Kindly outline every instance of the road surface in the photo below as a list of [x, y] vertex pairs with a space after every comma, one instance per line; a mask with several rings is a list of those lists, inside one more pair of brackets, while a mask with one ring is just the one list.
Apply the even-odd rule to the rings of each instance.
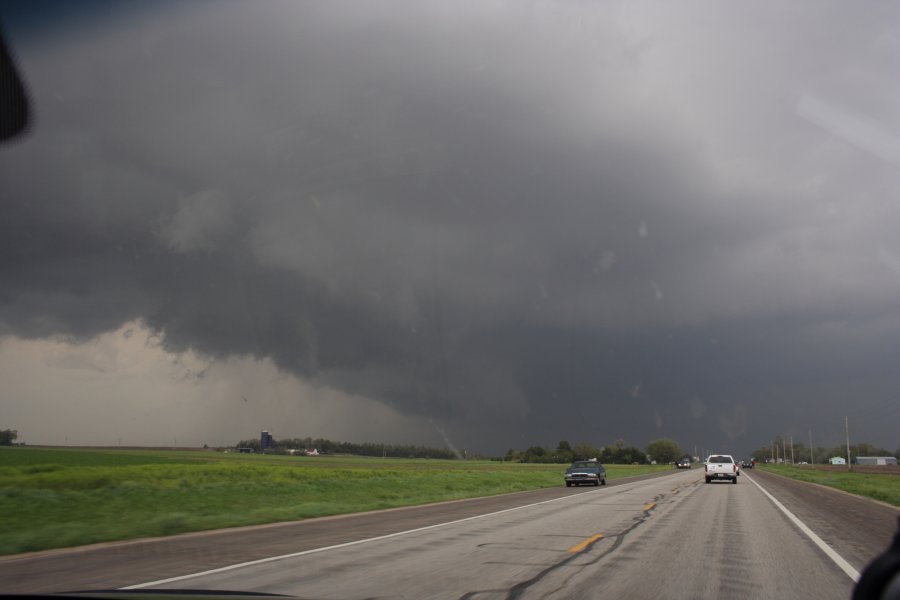
[[737, 486], [729, 483], [704, 484], [699, 469], [666, 477], [595, 490], [526, 507], [404, 534], [167, 582], [157, 585], [222, 590], [244, 589], [317, 598], [368, 598], [379, 597], [471, 599], [562, 598], [849, 598], [854, 581], [790, 521], [745, 473]]
[[[309, 521], [295, 529], [281, 527], [257, 528], [246, 532], [268, 532], [272, 542], [270, 552], [244, 556], [245, 561], [201, 560], [188, 566], [208, 573], [190, 576], [191, 568], [169, 569], [166, 574], [181, 573], [176, 579], [144, 577], [160, 569], [94, 573], [96, 581], [81, 588], [114, 587], [102, 584], [104, 575], [117, 587], [246, 590], [319, 598], [617, 598], [850, 598], [853, 582], [851, 575], [885, 547], [896, 525], [898, 510], [840, 493], [795, 483], [756, 471], [743, 474], [737, 486], [729, 483], [704, 484], [700, 468], [599, 488], [545, 490], [517, 496], [512, 505], [486, 504], [475, 511], [465, 502], [374, 513], [374, 522], [351, 517]], [[834, 525], [832, 511], [846, 511], [848, 501], [871, 526], [867, 528]], [[819, 546], [760, 489], [764, 489], [821, 539]], [[216, 534], [190, 536], [198, 548], [215, 544]], [[42, 558], [59, 560], [69, 555], [65, 552]], [[4, 561], [0, 561], [0, 584], [4, 584]], [[41, 568], [41, 557], [33, 557], [35, 570]]]

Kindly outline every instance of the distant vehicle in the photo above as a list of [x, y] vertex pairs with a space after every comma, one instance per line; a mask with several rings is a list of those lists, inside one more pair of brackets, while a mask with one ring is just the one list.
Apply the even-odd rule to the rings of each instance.
[[704, 465], [705, 471], [705, 481], [708, 485], [713, 480], [722, 480], [720, 479], [731, 480], [732, 484], [737, 484], [739, 472], [738, 467], [736, 463], [731, 455], [710, 455]]
[[753, 461], [748, 461], [746, 460], [742, 462], [742, 468], [752, 469], [754, 465]]
[[574, 461], [571, 466], [566, 469], [565, 476], [565, 483], [567, 487], [583, 484], [606, 485], [606, 471], [602, 464], [596, 461]]
[[690, 469], [691, 467], [691, 462], [689, 458], [683, 458], [676, 462], [676, 468], [681, 469]]

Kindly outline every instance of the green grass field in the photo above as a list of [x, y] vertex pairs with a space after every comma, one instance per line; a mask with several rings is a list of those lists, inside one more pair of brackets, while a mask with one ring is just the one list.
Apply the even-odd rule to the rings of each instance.
[[[0, 448], [0, 555], [107, 541], [289, 520], [560, 486], [565, 465], [537, 465], [483, 461], [417, 460], [352, 457], [291, 457], [186, 451], [43, 449], [45, 448]], [[609, 480], [671, 467], [608, 465]]]
[[900, 507], [900, 476], [893, 474], [877, 474], [816, 470], [806, 466], [776, 465], [759, 465], [759, 467], [767, 471], [802, 481], [810, 482], [825, 485], [848, 492], [882, 501]]

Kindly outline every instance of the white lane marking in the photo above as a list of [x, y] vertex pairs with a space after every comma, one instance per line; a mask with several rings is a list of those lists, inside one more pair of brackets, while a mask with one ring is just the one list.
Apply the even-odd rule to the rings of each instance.
[[839, 567], [856, 583], [860, 577], [860, 573], [855, 569], [842, 557], [819, 537], [812, 530], [758, 483], [744, 473], [748, 480], [755, 485], [805, 534]]
[[594, 490], [511, 508], [456, 520], [359, 540], [282, 555], [255, 560], [226, 566], [201, 572], [152, 581], [119, 588], [123, 590], [140, 589], [208, 575], [220, 573], [255, 565], [348, 547], [369, 542], [378, 541], [409, 534], [470, 521], [532, 507], [543, 505], [563, 500], [581, 497], [583, 495], [603, 491], [610, 488], [603, 487]]

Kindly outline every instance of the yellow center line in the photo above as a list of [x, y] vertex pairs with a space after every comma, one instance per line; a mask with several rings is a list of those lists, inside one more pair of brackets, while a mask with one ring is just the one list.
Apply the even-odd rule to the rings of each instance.
[[576, 553], [581, 551], [587, 548], [596, 542], [604, 537], [603, 534], [596, 534], [572, 547], [567, 551], [570, 553]]
[[650, 502], [652, 503], [645, 504], [643, 508], [644, 511], [648, 511], [653, 509], [655, 507], [657, 503], [655, 502]]

